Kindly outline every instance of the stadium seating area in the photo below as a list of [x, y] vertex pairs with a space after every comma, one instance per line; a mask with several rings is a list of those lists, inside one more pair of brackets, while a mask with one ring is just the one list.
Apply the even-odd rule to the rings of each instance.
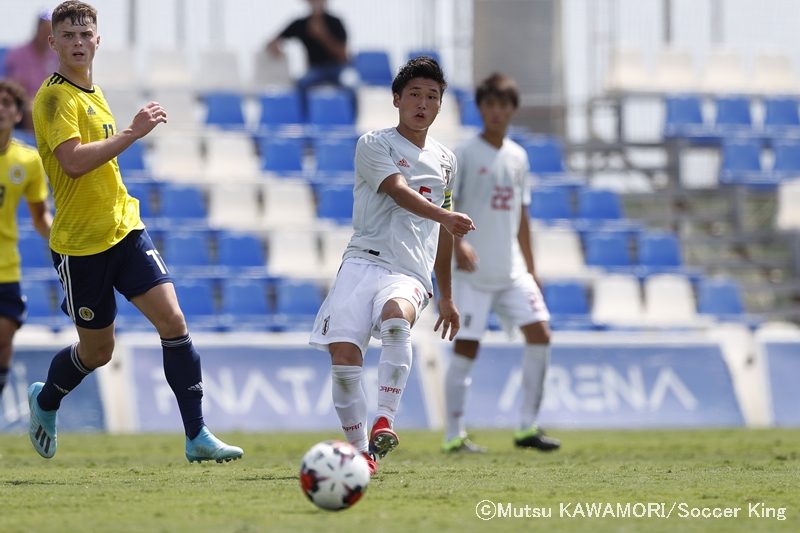
[[[118, 71], [126, 52], [105, 49], [97, 76], [114, 81], [104, 89], [115, 113], [130, 116], [148, 96], [162, 100], [170, 113], [170, 125], [134, 144], [118, 160], [130, 193], [139, 199], [143, 218], [176, 279], [184, 310], [195, 329], [306, 330], [339, 264], [351, 231], [353, 157], [357, 136], [372, 127], [384, 127], [397, 121], [389, 87], [391, 76], [387, 54], [378, 50], [362, 51], [353, 60], [361, 81], [354, 94], [331, 86], [314, 90], [310, 96], [308, 116], [303, 116], [298, 95], [292, 86], [285, 66], [259, 56], [253, 80], [245, 81], [237, 71], [236, 58], [222, 51], [209, 53], [208, 62], [218, 63], [223, 74], [196, 78], [178, 50], [153, 54], [149, 76], [130, 79], [128, 71]], [[751, 325], [759, 322], [744, 310], [741, 286], [732, 278], [708, 275], [700, 266], [686, 264], [680, 235], [625, 216], [624, 199], [617, 191], [591, 186], [586, 177], [569, 169], [562, 140], [515, 128], [512, 135], [528, 152], [535, 191], [530, 209], [537, 265], [556, 329], [660, 328], [698, 328], [720, 321], [735, 321]], [[783, 97], [715, 97], [702, 93], [667, 97], [663, 138], [718, 145], [723, 155], [719, 183], [779, 186], [778, 226], [796, 232], [800, 226], [796, 208], [800, 189], [789, 178], [800, 172], [800, 144], [791, 136], [800, 131], [797, 100]], [[59, 328], [66, 324], [57, 308], [60, 294], [45, 244], [32, 231], [22, 208], [20, 245], [32, 321]], [[431, 133], [452, 144], [473, 134], [481, 124], [470, 90], [456, 88]], [[121, 297], [119, 327], [124, 330], [150, 327]], [[665, 69], [683, 69], [681, 55], [665, 56]], [[636, 87], [621, 73], [616, 86]], [[716, 111], [708, 120], [704, 111], [712, 100]], [[763, 112], [752, 113], [754, 105], [763, 106]], [[763, 150], [774, 152], [774, 157], [764, 157]]]

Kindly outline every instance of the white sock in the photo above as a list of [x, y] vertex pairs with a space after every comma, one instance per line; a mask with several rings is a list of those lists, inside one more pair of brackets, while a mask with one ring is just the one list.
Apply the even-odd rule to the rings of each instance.
[[542, 399], [547, 368], [549, 360], [550, 350], [550, 344], [525, 344], [522, 365], [522, 396], [520, 429], [530, 429], [536, 422]]
[[367, 430], [367, 402], [365, 393], [361, 382], [362, 366], [332, 365], [332, 390], [333, 402], [341, 423], [347, 441], [360, 451], [367, 451], [368, 447]]
[[466, 436], [464, 411], [467, 395], [471, 382], [469, 375], [474, 364], [474, 360], [456, 353], [453, 353], [445, 375], [445, 393], [446, 427], [445, 441], [456, 438]]
[[382, 349], [378, 367], [378, 385], [379, 383], [377, 418], [382, 416], [387, 418], [390, 424], [393, 424], [410, 371], [412, 363], [412, 349], [410, 339], [410, 324], [407, 320], [400, 318], [394, 318], [383, 321], [381, 328]]

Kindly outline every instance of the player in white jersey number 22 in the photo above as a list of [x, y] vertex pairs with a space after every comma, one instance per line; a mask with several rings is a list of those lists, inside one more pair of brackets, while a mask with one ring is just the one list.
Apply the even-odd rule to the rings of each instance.
[[464, 412], [471, 372], [490, 311], [494, 310], [508, 328], [520, 328], [525, 340], [522, 361], [522, 399], [519, 429], [513, 437], [517, 447], [550, 450], [559, 448], [559, 441], [545, 435], [536, 425], [549, 357], [549, 314], [536, 278], [530, 239], [528, 207], [530, 203], [529, 166], [525, 150], [506, 136], [510, 121], [518, 106], [519, 96], [515, 82], [506, 75], [493, 74], [482, 82], [476, 90], [476, 101], [484, 124], [482, 133], [457, 148], [459, 166], [454, 194], [455, 205], [473, 218], [478, 229], [462, 238], [455, 238], [456, 269], [453, 275], [454, 299], [462, 314], [462, 328], [457, 334], [454, 349], [445, 377], [446, 433], [442, 449], [446, 452], [481, 452], [486, 451], [467, 437]]

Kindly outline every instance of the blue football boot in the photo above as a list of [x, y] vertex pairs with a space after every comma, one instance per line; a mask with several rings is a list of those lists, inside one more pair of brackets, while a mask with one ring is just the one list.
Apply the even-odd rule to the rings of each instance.
[[51, 458], [55, 455], [57, 446], [56, 420], [57, 416], [57, 410], [47, 411], [43, 410], [39, 405], [37, 399], [39, 394], [43, 387], [44, 383], [36, 382], [30, 385], [27, 391], [28, 395], [30, 416], [29, 435], [32, 444], [35, 450], [44, 458]]
[[185, 454], [189, 462], [200, 462], [214, 460], [218, 463], [226, 462], [238, 459], [243, 456], [243, 450], [238, 447], [227, 445], [212, 434], [205, 425], [194, 439], [186, 438]]

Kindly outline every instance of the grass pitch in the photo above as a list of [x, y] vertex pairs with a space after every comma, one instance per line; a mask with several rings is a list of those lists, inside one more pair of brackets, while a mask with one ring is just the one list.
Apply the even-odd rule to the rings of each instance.
[[[800, 430], [736, 430], [696, 431], [552, 431], [553, 435], [562, 439], [563, 450], [547, 454], [513, 448], [509, 431], [475, 431], [474, 439], [490, 448], [489, 454], [447, 456], [437, 451], [442, 434], [430, 432], [402, 432], [401, 446], [381, 463], [378, 476], [373, 478], [363, 499], [352, 509], [335, 513], [318, 510], [302, 495], [298, 482], [299, 460], [313, 443], [339, 436], [331, 433], [224, 434], [224, 439], [245, 449], [244, 460], [225, 464], [188, 464], [183, 456], [182, 435], [129, 435], [60, 434], [58, 454], [51, 460], [40, 459], [24, 434], [0, 436], [0, 526], [2, 533], [39, 531], [198, 532], [334, 531], [460, 531], [796, 531], [800, 530]], [[724, 508], [740, 508], [736, 518], [691, 517], [691, 513]], [[497, 505], [511, 516], [481, 520], [475, 510], [483, 499], [484, 519]], [[600, 504], [605, 518], [585, 516], [592, 504]], [[552, 517], [533, 517], [548, 510]], [[650, 515], [640, 516], [650, 503]], [[755, 505], [755, 517], [748, 506]]]

